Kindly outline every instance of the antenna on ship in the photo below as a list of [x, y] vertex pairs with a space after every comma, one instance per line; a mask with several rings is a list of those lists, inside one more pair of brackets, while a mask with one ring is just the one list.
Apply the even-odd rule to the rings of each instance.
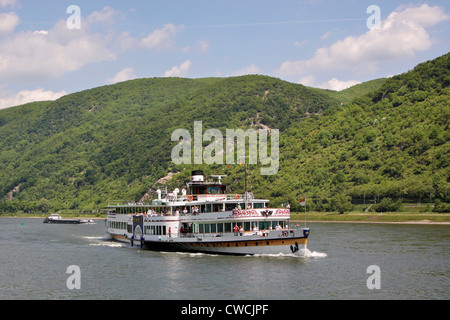
[[211, 175], [211, 177], [217, 177], [218, 179], [218, 183], [221, 184], [221, 179], [222, 177], [226, 177], [228, 175]]
[[245, 209], [249, 208], [248, 207], [248, 201], [247, 178], [247, 163], [245, 159], [245, 158], [249, 158], [249, 156], [245, 156], [245, 152], [244, 150], [244, 155], [239, 158], [244, 158], [245, 170], [245, 192], [244, 196], [245, 202]]

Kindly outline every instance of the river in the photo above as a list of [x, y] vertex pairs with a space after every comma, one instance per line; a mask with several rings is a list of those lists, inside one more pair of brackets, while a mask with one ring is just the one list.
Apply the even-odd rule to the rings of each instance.
[[[154, 252], [143, 250], [112, 241], [106, 234], [103, 220], [97, 220], [95, 224], [75, 225], [42, 224], [43, 219], [31, 218], [0, 218], [0, 299], [99, 299], [103, 300], [122, 299], [219, 300], [274, 300], [323, 299], [327, 300], [348, 299], [402, 299], [449, 300], [450, 268], [449, 260], [450, 240], [450, 225], [413, 225], [346, 223], [307, 223], [311, 230], [308, 247], [301, 255], [239, 256]], [[68, 288], [78, 282], [79, 288]], [[76, 272], [68, 266], [75, 266]]]

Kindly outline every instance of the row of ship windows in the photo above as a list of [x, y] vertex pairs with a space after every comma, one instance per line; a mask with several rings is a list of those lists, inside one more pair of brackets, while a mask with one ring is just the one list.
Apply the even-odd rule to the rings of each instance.
[[[144, 229], [144, 234], [155, 235], [165, 235], [167, 234], [167, 230], [166, 226], [157, 225], [155, 226], [145, 226]], [[124, 230], [127, 229], [127, 231], [131, 233], [132, 231], [132, 226], [127, 224], [128, 223], [124, 222], [109, 221], [108, 224], [109, 228], [122, 229]]]
[[[186, 209], [186, 211], [191, 213], [194, 212], [193, 208], [197, 206], [199, 213], [209, 212], [230, 211], [236, 208], [243, 208], [244, 206], [243, 200], [238, 202], [219, 204], [212, 203], [197, 205], [199, 204], [188, 205], [184, 206], [164, 207], [155, 207], [150, 210], [148, 207], [118, 207], [113, 211], [117, 214], [129, 214], [144, 213], [148, 212], [152, 210], [158, 214], [169, 211], [173, 212], [177, 211], [182, 212]], [[255, 209], [260, 208], [264, 208], [265, 203], [250, 202], [249, 205], [250, 207]]]
[[[236, 226], [240, 229], [242, 228], [245, 232], [257, 230], [268, 230], [272, 229], [285, 228], [287, 224], [283, 219], [282, 221], [246, 221], [242, 224], [230, 223], [195, 223], [189, 226], [185, 224], [182, 226], [182, 230], [178, 230], [183, 233], [211, 233], [232, 232]], [[166, 235], [168, 228], [164, 225], [154, 225], [152, 226], [144, 226], [144, 234], [153, 235]], [[109, 221], [109, 228], [126, 229], [131, 233], [131, 225], [129, 225], [125, 222], [121, 222]], [[176, 230], [171, 230], [171, 232], [176, 232]]]
[[128, 223], [124, 222], [108, 221], [108, 226], [109, 228], [122, 229], [127, 229], [127, 224]]
[[240, 230], [242, 226], [243, 231], [267, 230], [274, 229], [285, 228], [287, 223], [283, 220], [284, 221], [246, 221], [240, 224], [235, 223], [237, 222], [229, 223], [211, 223], [213, 224], [206, 223], [193, 224], [194, 229], [193, 231], [189, 230], [189, 232], [200, 233], [210, 233], [233, 232], [236, 225]]

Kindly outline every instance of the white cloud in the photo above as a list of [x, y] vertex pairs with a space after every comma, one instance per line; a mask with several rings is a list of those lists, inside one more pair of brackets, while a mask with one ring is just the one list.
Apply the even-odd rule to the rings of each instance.
[[119, 14], [120, 16], [120, 11], [114, 9], [108, 6], [105, 7], [99, 11], [95, 11], [87, 17], [86, 22], [89, 24], [100, 22], [106, 25], [110, 25], [114, 23], [115, 19]]
[[200, 53], [206, 53], [209, 49], [209, 42], [205, 40], [199, 40], [198, 43], [199, 48], [198, 51]]
[[326, 40], [331, 34], [331, 32], [326, 32], [328, 33], [323, 34], [321, 37], [322, 40]]
[[124, 81], [135, 79], [136, 77], [134, 74], [134, 70], [131, 68], [124, 68], [113, 77], [106, 80], [106, 83], [111, 84]]
[[354, 80], [345, 81], [341, 81], [335, 78], [332, 78], [332, 79], [326, 82], [319, 85], [318, 86], [319, 88], [332, 90], [339, 91], [346, 89], [354, 85], [361, 83], [360, 81]]
[[164, 77], [185, 77], [187, 74], [192, 64], [190, 60], [186, 60], [179, 66], [175, 66], [165, 72]]
[[110, 40], [102, 34], [91, 33], [89, 23], [107, 21], [108, 11], [103, 10], [100, 14], [95, 12], [82, 21], [82, 28], [78, 30], [71, 30], [66, 27], [66, 22], [62, 20], [49, 30], [31, 31], [20, 32], [0, 40], [0, 81], [44, 79], [56, 78], [68, 72], [78, 70], [88, 63], [115, 59], [116, 55], [108, 48]]
[[386, 61], [393, 61], [414, 56], [416, 52], [427, 50], [433, 43], [425, 28], [450, 18], [439, 6], [431, 7], [424, 3], [419, 7], [404, 7], [392, 12], [382, 24], [380, 29], [371, 29], [359, 37], [349, 36], [332, 44], [331, 46], [318, 49], [310, 60], [286, 61], [279, 67], [278, 74], [282, 76], [297, 75], [302, 75], [314, 72], [318, 70], [341, 69], [346, 69], [363, 74], [370, 74], [376, 71], [379, 63]]
[[173, 48], [173, 38], [176, 34], [184, 29], [184, 25], [177, 26], [170, 24], [164, 24], [163, 28], [154, 30], [154, 31], [140, 41], [141, 46], [151, 49], [158, 49]]
[[5, 8], [5, 7], [9, 7], [12, 8], [16, 6], [14, 5], [18, 4], [18, 1], [17, 0], [0, 0], [0, 7]]
[[237, 76], [241, 75], [256, 74], [262, 74], [262, 69], [255, 64], [252, 64], [234, 72], [233, 71], [233, 75], [237, 75]]
[[122, 32], [119, 36], [118, 35], [114, 41], [114, 46], [115, 52], [123, 52], [134, 48], [138, 45], [139, 41], [138, 39], [131, 36], [130, 37], [130, 33], [125, 31], [126, 32]]
[[297, 82], [299, 83], [306, 86], [314, 86], [315, 80], [315, 79], [314, 75], [309, 75], [304, 77], [303, 77]]
[[32, 34], [38, 34], [47, 35], [48, 33], [48, 31], [46, 30], [37, 30], [32, 32], [34, 33]]
[[299, 47], [300, 47], [307, 43], [307, 40], [305, 39], [301, 41], [296, 41], [294, 42], [294, 46]]
[[0, 97], [0, 109], [6, 108], [23, 104], [36, 101], [56, 100], [67, 93], [64, 91], [54, 92], [49, 90], [45, 90], [40, 88], [33, 90], [22, 90], [18, 92], [7, 97]]
[[8, 13], [0, 13], [0, 36], [6, 35], [12, 33], [19, 22], [19, 18], [16, 13], [12, 12]]

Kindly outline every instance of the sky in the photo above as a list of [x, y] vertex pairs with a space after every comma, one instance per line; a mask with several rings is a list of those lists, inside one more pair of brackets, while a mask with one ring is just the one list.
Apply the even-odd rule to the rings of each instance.
[[220, 0], [113, 0], [109, 1], [99, 0], [0, 0], [0, 109], [38, 100], [53, 100], [70, 93], [137, 78], [166, 77], [202, 78], [207, 77], [226, 77], [253, 74], [267, 75], [307, 86], [338, 90], [369, 80], [396, 75], [410, 70], [419, 63], [436, 58], [450, 51], [450, 0], [413, 1], [349, 0]]

